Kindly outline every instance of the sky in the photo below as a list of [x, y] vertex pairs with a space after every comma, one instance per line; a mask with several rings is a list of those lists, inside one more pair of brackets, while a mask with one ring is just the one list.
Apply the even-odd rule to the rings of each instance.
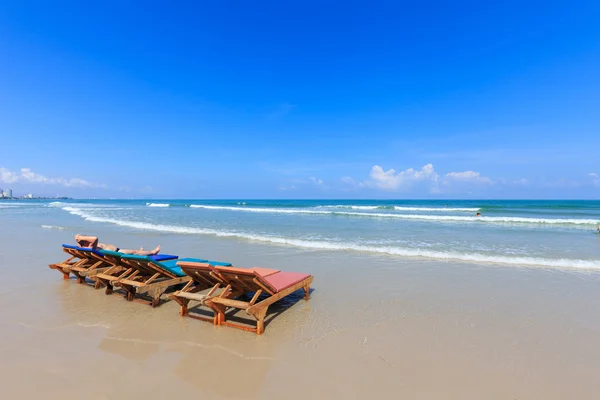
[[383, 198], [560, 198], [600, 199], [600, 1], [308, 1], [107, 1], [100, 2], [58, 1], [0, 2], [0, 188], [12, 188], [15, 194], [112, 198]]

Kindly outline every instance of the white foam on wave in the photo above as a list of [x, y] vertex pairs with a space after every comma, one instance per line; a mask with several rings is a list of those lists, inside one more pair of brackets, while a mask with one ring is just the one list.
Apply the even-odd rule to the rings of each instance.
[[167, 203], [146, 203], [146, 206], [151, 207], [168, 207], [171, 205]]
[[63, 230], [68, 228], [63, 226], [45, 225], [41, 225], [42, 228], [47, 229], [54, 229]]
[[398, 206], [394, 206], [395, 210], [418, 211], [437, 212], [476, 212], [481, 210], [481, 208], [475, 207], [471, 208], [441, 207], [412, 207]]
[[0, 208], [15, 208], [25, 206], [37, 206], [41, 204], [39, 203], [30, 203], [14, 202], [9, 200], [9, 201], [4, 202], [0, 202]]
[[323, 205], [321, 206], [317, 206], [317, 208], [334, 209], [346, 209], [367, 210], [372, 210], [386, 208], [390, 208], [392, 207], [380, 206], [369, 206], [347, 205]]
[[332, 211], [297, 209], [259, 208], [248, 208], [229, 206], [192, 205], [189, 207], [216, 210], [223, 210], [262, 213], [304, 214], [353, 216], [364, 217], [391, 218], [409, 220], [440, 221], [461, 222], [486, 223], [509, 223], [532, 224], [556, 224], [593, 225], [598, 223], [598, 220], [590, 219], [581, 219], [559, 218], [554, 219], [544, 218], [516, 217], [457, 216], [439, 215], [409, 214], [378, 213], [368, 212]]
[[319, 208], [327, 208], [346, 209], [363, 210], [392, 209], [402, 211], [410, 211], [433, 212], [474, 212], [479, 211], [482, 209], [478, 207], [469, 208], [465, 207], [458, 208], [454, 207], [429, 207], [407, 206], [387, 206], [383, 205], [379, 206], [370, 206], [348, 205], [327, 205], [325, 206], [319, 206]]
[[65, 206], [64, 210], [81, 217], [88, 221], [110, 223], [117, 225], [138, 229], [183, 234], [195, 234], [251, 240], [268, 243], [286, 245], [311, 249], [335, 251], [352, 251], [376, 253], [407, 257], [451, 261], [485, 263], [534, 267], [588, 269], [600, 269], [600, 260], [567, 259], [565, 258], [557, 259], [534, 257], [505, 256], [430, 250], [389, 246], [369, 246], [345, 242], [332, 242], [296, 239], [273, 236], [260, 235], [244, 232], [227, 231], [203, 228], [155, 224], [96, 217], [86, 213], [82, 210]]

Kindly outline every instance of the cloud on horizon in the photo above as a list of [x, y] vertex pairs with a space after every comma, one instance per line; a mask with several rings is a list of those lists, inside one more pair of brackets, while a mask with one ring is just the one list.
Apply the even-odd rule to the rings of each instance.
[[18, 172], [13, 172], [5, 168], [0, 168], [0, 183], [11, 184], [15, 183], [28, 184], [42, 184], [59, 185], [71, 188], [99, 188], [106, 189], [107, 185], [101, 184], [93, 183], [80, 178], [68, 178], [68, 179], [60, 177], [56, 178], [47, 177], [43, 175], [36, 173], [29, 168], [23, 168]]
[[600, 187], [600, 176], [598, 173], [592, 172], [594, 173], [589, 173], [588, 176], [592, 179], [592, 183], [595, 187], [596, 186]]
[[504, 179], [493, 180], [487, 176], [482, 176], [480, 172], [470, 170], [441, 174], [436, 171], [433, 165], [430, 162], [419, 169], [410, 168], [398, 172], [394, 169], [385, 170], [379, 165], [375, 165], [371, 168], [368, 179], [363, 181], [358, 181], [348, 175], [341, 178], [342, 183], [355, 189], [364, 188], [371, 188], [391, 192], [398, 192], [402, 191], [406, 192], [418, 189], [424, 190], [432, 194], [439, 194], [444, 192], [461, 191], [468, 191], [472, 189], [489, 187], [495, 185], [507, 185], [524, 186], [529, 183], [526, 179], [521, 179], [514, 181], [508, 181]]

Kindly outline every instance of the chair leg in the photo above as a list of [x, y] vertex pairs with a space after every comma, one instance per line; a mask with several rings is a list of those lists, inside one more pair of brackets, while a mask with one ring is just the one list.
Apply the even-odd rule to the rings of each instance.
[[304, 293], [304, 299], [307, 300], [309, 299], [310, 291], [310, 286], [309, 284], [303, 287]]
[[208, 306], [212, 309], [215, 314], [214, 316], [213, 323], [215, 325], [220, 325], [224, 323], [225, 321], [225, 315], [226, 307], [223, 305], [210, 302], [210, 305], [207, 301], [207, 306]]
[[133, 301], [135, 298], [135, 289], [127, 285], [121, 285], [122, 288], [125, 289], [125, 297], [127, 301]]
[[85, 277], [80, 275], [78, 272], [74, 272], [75, 275], [77, 279], [77, 283], [82, 284], [86, 283], [85, 282]]
[[257, 335], [261, 335], [264, 331], [264, 319], [266, 315], [267, 309], [268, 311], [268, 306], [267, 306], [263, 308], [262, 308], [254, 315], [253, 315], [256, 319], [257, 320], [256, 331]]
[[162, 288], [158, 288], [153, 290], [150, 294], [152, 300], [151, 304], [152, 308], [153, 308], [157, 307], [160, 303], [160, 299], [162, 295], [166, 290], [166, 288], [160, 289]]
[[176, 299], [180, 305], [180, 316], [184, 316], [188, 315], [188, 305], [190, 300], [189, 299], [185, 299], [177, 298]]

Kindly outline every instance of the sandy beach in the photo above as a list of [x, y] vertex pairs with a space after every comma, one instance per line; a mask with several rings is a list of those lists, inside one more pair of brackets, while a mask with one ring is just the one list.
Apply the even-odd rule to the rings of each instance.
[[315, 277], [311, 299], [305, 303], [300, 293], [274, 309], [263, 336], [180, 317], [177, 305], [167, 299], [156, 309], [137, 303], [126, 302], [118, 293], [108, 296], [90, 286], [64, 280], [47, 265], [65, 258], [59, 244], [70, 243], [79, 227], [41, 229], [40, 220], [17, 224], [17, 219], [2, 218], [0, 229], [0, 297], [3, 301], [0, 321], [1, 381], [6, 398], [34, 398], [43, 393], [47, 399], [111, 399], [191, 395], [217, 399], [334, 398], [359, 399], [376, 395], [416, 399], [595, 399], [600, 391], [596, 373], [600, 368], [600, 274], [594, 272], [456, 264], [449, 268], [444, 262], [418, 261], [367, 254], [300, 250], [288, 247], [184, 235], [120, 231], [97, 224], [94, 234], [125, 247], [153, 246], [159, 243], [166, 252], [187, 256], [203, 254], [241, 266], [260, 266], [312, 273]]

